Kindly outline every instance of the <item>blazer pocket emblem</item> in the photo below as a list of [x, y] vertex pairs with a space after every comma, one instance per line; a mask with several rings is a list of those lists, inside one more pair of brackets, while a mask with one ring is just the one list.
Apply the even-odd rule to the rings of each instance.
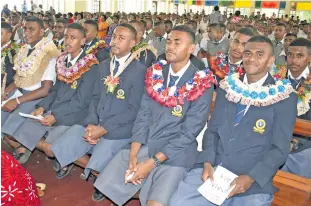
[[125, 99], [125, 94], [124, 90], [120, 89], [118, 90], [117, 91], [117, 95], [116, 96], [117, 98], [122, 100]]
[[77, 87], [77, 81], [75, 80], [71, 85], [71, 89], [76, 89]]
[[253, 131], [257, 133], [263, 134], [265, 131], [266, 124], [265, 120], [261, 119], [260, 119], [258, 120], [257, 120], [254, 127], [253, 126]]
[[183, 109], [181, 105], [178, 105], [174, 107], [172, 113], [172, 115], [178, 117], [182, 117], [182, 111]]

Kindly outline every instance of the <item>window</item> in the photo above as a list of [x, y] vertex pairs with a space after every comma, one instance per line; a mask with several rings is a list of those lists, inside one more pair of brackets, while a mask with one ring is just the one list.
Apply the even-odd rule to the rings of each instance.
[[100, 12], [100, 0], [93, 0], [92, 3], [92, 13], [95, 13]]

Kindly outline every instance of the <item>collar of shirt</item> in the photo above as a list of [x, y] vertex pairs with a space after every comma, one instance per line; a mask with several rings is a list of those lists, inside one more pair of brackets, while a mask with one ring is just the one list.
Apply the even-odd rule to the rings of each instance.
[[44, 32], [46, 32], [50, 29], [48, 27]]
[[146, 32], [149, 34], [152, 32], [152, 29], [151, 29]]
[[219, 44], [225, 39], [226, 35], [224, 35], [221, 40], [220, 39], [217, 43], [217, 41], [213, 41], [213, 43], [215, 43]]
[[81, 55], [83, 53], [83, 49], [81, 49], [80, 53], [73, 59], [71, 61], [71, 54], [68, 54], [68, 58], [67, 61], [68, 59], [67, 63], [69, 63], [69, 61], [72, 65], [72, 66], [76, 63], [78, 59]]
[[164, 38], [162, 39], [167, 39], [168, 35], [166, 32], [162, 37]]
[[170, 75], [177, 76], [178, 76], [178, 78], [175, 83], [176, 86], [177, 84], [178, 83], [180, 79], [186, 71], [190, 65], [191, 61], [190, 63], [190, 59], [185, 66], [180, 70], [179, 70], [176, 74], [173, 70], [171, 66], [171, 64], [170, 64], [168, 77], [167, 82], [167, 86], [168, 86], [170, 79]]
[[26, 45], [28, 46], [28, 49], [34, 49], [42, 40], [42, 39], [33, 47], [32, 48], [30, 44]]
[[244, 76], [243, 83], [251, 88], [258, 88], [262, 86], [266, 80], [268, 76], [268, 73], [266, 73], [266, 75], [262, 78], [256, 82], [254, 83], [249, 84], [248, 82], [247, 75]]
[[60, 40], [57, 39], [56, 41], [57, 41], [59, 45], [62, 44], [63, 40], [64, 42], [64, 38], [63, 38]]
[[[241, 64], [243, 60], [237, 61], [239, 62], [232, 63], [229, 57], [228, 56], [228, 60], [229, 64], [233, 65], [237, 65], [237, 66], [241, 65]], [[246, 76], [246, 75], [245, 74], [245, 76]]]
[[282, 50], [279, 56], [286, 56], [285, 50]]
[[292, 79], [299, 80], [303, 77], [304, 78], [306, 79], [308, 77], [310, 70], [309, 72], [309, 68], [308, 65], [302, 73], [301, 73], [299, 77], [295, 78], [293, 76], [290, 71], [289, 69], [288, 72], [288, 77]]
[[128, 53], [128, 54], [120, 58], [116, 58], [118, 57], [114, 56], [114, 61], [118, 61], [119, 63], [119, 68], [123, 66], [128, 59], [131, 54], [132, 53]]
[[3, 49], [11, 43], [11, 41], [9, 41], [9, 42], [2, 46], [1, 49]]

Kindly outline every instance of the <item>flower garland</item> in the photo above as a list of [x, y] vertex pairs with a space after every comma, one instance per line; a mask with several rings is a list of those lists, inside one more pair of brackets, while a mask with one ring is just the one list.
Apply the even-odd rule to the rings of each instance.
[[310, 110], [311, 94], [311, 70], [310, 68], [310, 72], [306, 80], [302, 83], [301, 84], [298, 89], [297, 92], [298, 97], [298, 101], [297, 106], [298, 116], [300, 116], [306, 113]]
[[108, 46], [104, 40], [100, 40], [96, 42], [93, 46], [88, 49], [87, 49], [85, 53], [88, 54], [92, 53], [92, 54], [96, 55], [99, 49], [102, 48], [106, 48]]
[[21, 48], [19, 53], [16, 56], [16, 58], [14, 64], [14, 68], [15, 70], [19, 70], [20, 73], [24, 73], [25, 77], [27, 74], [31, 74], [35, 72], [36, 71], [35, 67], [39, 65], [42, 59], [45, 55], [47, 53], [44, 48], [49, 48], [52, 44], [56, 49], [56, 47], [53, 42], [47, 38], [43, 38], [35, 47], [36, 48], [27, 58], [27, 51], [28, 53], [27, 45], [25, 45]]
[[272, 68], [270, 71], [271, 76], [276, 80], [281, 80], [285, 78], [286, 78], [287, 70], [286, 66], [284, 65], [279, 65], [277, 66]]
[[160, 61], [151, 66], [147, 71], [145, 80], [146, 90], [150, 97], [157, 102], [162, 105], [168, 107], [174, 107], [178, 105], [178, 104], [183, 105], [185, 99], [189, 101], [193, 101], [199, 98], [204, 92], [208, 88], [217, 83], [212, 72], [208, 68], [205, 70], [199, 71], [195, 73], [193, 79], [190, 80], [185, 84], [178, 88], [175, 86], [166, 88], [166, 86], [164, 86], [163, 67], [169, 63], [164, 60], [160, 60]]
[[[12, 42], [8, 44], [5, 48], [1, 49], [1, 58], [2, 68], [1, 72], [3, 75], [6, 71], [5, 70], [5, 59], [7, 55], [9, 57], [9, 61], [12, 65], [13, 63], [13, 57], [15, 52], [15, 55], [20, 47], [17, 43], [13, 42]], [[13, 55], [12, 53], [13, 51]]]
[[120, 83], [120, 79], [119, 77], [122, 73], [135, 58], [135, 57], [132, 53], [126, 61], [124, 65], [121, 66], [120, 65], [116, 74], [114, 74], [114, 70], [115, 66], [114, 65], [113, 58], [111, 59], [110, 64], [110, 75], [103, 79], [104, 80], [104, 84], [106, 87], [107, 92], [114, 93], [114, 91], [119, 83]]
[[98, 61], [94, 54], [89, 54], [83, 57], [79, 60], [73, 65], [71, 67], [67, 68], [66, 63], [67, 54], [64, 52], [58, 57], [56, 66], [57, 70], [57, 76], [60, 81], [65, 82], [69, 84], [80, 78], [83, 74], [89, 70], [90, 70], [91, 66], [95, 64], [98, 64]]
[[217, 76], [222, 79], [223, 79], [230, 73], [234, 73], [238, 72], [241, 77], [245, 72], [242, 66], [232, 65], [234, 64], [229, 64], [228, 60], [226, 59], [230, 57], [228, 57], [224, 54], [220, 52], [218, 53], [217, 53], [216, 57], [212, 59], [211, 64], [211, 68], [215, 74]]
[[[148, 49], [149, 50], [157, 57], [157, 50], [152, 46], [145, 42], [140, 42], [140, 43], [133, 47], [132, 49], [132, 53], [138, 60], [140, 57], [141, 52], [145, 51], [146, 53]], [[145, 55], [146, 57], [147, 59], [147, 55]]]
[[233, 74], [229, 74], [225, 79], [220, 82], [220, 87], [227, 92], [226, 97], [230, 102], [239, 103], [243, 105], [250, 105], [258, 107], [264, 106], [268, 106], [276, 103], [289, 97], [290, 93], [295, 92], [291, 85], [290, 81], [286, 79], [280, 80], [276, 80], [275, 85], [264, 86], [257, 88], [251, 88], [243, 83], [240, 78], [237, 72]]
[[[310, 110], [311, 94], [311, 68], [310, 71], [309, 75], [305, 81], [301, 83], [296, 92], [298, 97], [297, 106], [298, 117], [306, 113]], [[282, 80], [286, 78], [287, 70], [286, 66], [284, 65], [280, 65], [270, 70], [270, 73], [275, 80]]]

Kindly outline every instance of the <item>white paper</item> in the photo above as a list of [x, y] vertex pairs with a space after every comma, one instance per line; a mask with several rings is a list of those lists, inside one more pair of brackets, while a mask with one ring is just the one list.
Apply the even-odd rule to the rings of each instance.
[[5, 105], [5, 103], [12, 99], [15, 99], [23, 95], [19, 90], [16, 90], [14, 94], [9, 98], [1, 103], [1, 107]]
[[217, 166], [217, 167], [214, 173], [214, 180], [213, 182], [209, 179], [201, 185], [198, 189], [199, 192], [208, 200], [213, 203], [217, 205], [221, 205], [226, 199], [234, 187], [230, 187], [231, 182], [238, 176], [221, 166]]
[[37, 120], [41, 120], [44, 118], [41, 116], [34, 116], [32, 115], [19, 112], [19, 115], [26, 118], [29, 118]]

